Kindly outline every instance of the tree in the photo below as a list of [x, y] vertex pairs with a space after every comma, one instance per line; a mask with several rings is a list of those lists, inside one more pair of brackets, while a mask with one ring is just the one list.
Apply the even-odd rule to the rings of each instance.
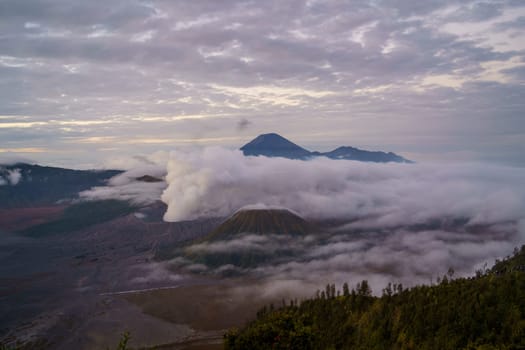
[[357, 284], [356, 288], [357, 290], [357, 294], [361, 296], [371, 296], [372, 292], [367, 280], [363, 280], [362, 282]]
[[351, 295], [350, 294], [348, 283], [345, 282], [343, 285], [343, 296], [347, 297]]
[[525, 247], [516, 256], [500, 261], [484, 274], [476, 277], [451, 279], [451, 273], [443, 277], [445, 282], [428, 286], [416, 286], [405, 290], [401, 284], [389, 284], [384, 288], [382, 297], [373, 297], [367, 280], [357, 283], [356, 289], [348, 290], [348, 284], [343, 284], [343, 298], [332, 299], [332, 285], [321, 293], [321, 298], [307, 300], [266, 313], [261, 313], [259, 317], [239, 332], [231, 331], [225, 339], [225, 350], [308, 349], [431, 349], [456, 350], [525, 349], [525, 268]]

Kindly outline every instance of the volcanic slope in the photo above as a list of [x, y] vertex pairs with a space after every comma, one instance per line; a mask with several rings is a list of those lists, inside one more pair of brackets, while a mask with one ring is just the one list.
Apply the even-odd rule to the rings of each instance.
[[292, 159], [306, 159], [311, 157], [311, 152], [303, 148], [281, 136], [275, 133], [269, 133], [260, 135], [239, 149], [246, 155], [256, 156], [260, 155], [270, 157], [282, 157]]
[[244, 209], [238, 211], [220, 225], [205, 238], [208, 240], [219, 240], [231, 238], [233, 236], [245, 233], [258, 234], [265, 234], [288, 235], [294, 236], [305, 235], [311, 232], [313, 228], [311, 224], [299, 216], [286, 209]]
[[314, 230], [312, 225], [297, 215], [285, 209], [250, 209], [238, 211], [220, 225], [203, 239], [188, 246], [183, 250], [182, 255], [193, 264], [201, 264], [206, 266], [206, 270], [217, 271], [224, 275], [234, 275], [241, 272], [243, 268], [261, 266], [268, 263], [275, 263], [293, 258], [296, 254], [296, 248], [293, 243], [298, 238], [304, 237]]

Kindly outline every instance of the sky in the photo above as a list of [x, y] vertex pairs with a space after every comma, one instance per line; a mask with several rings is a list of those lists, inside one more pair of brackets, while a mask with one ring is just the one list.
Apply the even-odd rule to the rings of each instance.
[[261, 133], [276, 132], [307, 148], [323, 151], [345, 144], [366, 149], [392, 151], [419, 162], [490, 162], [525, 167], [525, 2], [521, 0], [467, 1], [428, 0], [278, 1], [234, 1], [228, 0], [158, 1], [108, 0], [101, 1], [41, 0], [1, 0], [0, 5], [0, 158], [19, 158], [79, 168], [109, 166], [117, 157], [149, 154], [183, 147], [210, 146], [239, 147]]

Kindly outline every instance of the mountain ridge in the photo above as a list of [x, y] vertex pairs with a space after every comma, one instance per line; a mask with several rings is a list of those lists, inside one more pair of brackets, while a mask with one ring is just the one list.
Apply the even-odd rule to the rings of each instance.
[[251, 141], [240, 148], [245, 156], [254, 156], [281, 157], [291, 159], [307, 160], [317, 157], [324, 157], [336, 160], [352, 160], [368, 162], [375, 162], [384, 163], [388, 162], [407, 163], [413, 163], [412, 161], [405, 158], [392, 152], [374, 151], [363, 150], [352, 146], [340, 146], [329, 152], [310, 151], [298, 145], [276, 133], [268, 133], [259, 135]]
[[61, 200], [69, 200], [78, 198], [78, 193], [96, 186], [102, 186], [112, 177], [120, 174], [124, 171], [118, 170], [78, 170], [18, 162], [7, 164], [0, 164], [0, 208], [32, 206], [37, 206], [53, 204]]

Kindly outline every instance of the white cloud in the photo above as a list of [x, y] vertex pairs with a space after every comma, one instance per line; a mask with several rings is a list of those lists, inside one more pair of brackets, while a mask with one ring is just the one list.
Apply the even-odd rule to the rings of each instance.
[[[85, 191], [79, 193], [80, 199], [91, 200], [98, 200], [115, 199], [126, 200], [139, 205], [149, 204], [154, 202], [160, 200], [160, 196], [166, 186], [164, 179], [166, 173], [164, 165], [158, 165], [156, 162], [162, 159], [162, 153], [155, 153], [149, 157], [137, 157], [129, 158], [123, 157], [113, 159], [110, 163], [116, 165], [120, 165], [125, 168], [131, 168], [128, 170], [110, 179], [106, 186], [97, 186]], [[149, 182], [138, 180], [144, 176], [151, 176], [161, 181], [156, 182]]]
[[217, 148], [207, 148], [201, 151], [187, 152], [174, 152], [168, 163], [167, 181], [168, 185], [161, 198], [169, 206], [164, 218], [170, 222], [208, 216], [227, 216], [243, 206], [259, 203], [270, 206], [290, 208], [305, 217], [320, 218], [338, 218], [353, 220], [351, 226], [357, 228], [392, 227], [424, 223], [433, 220], [466, 218], [470, 224], [489, 224], [517, 220], [523, 217], [525, 210], [525, 190], [522, 185], [525, 169], [481, 164], [378, 164], [317, 158], [306, 162], [281, 158], [244, 157], [241, 152]]
[[[443, 154], [472, 154], [469, 159], [497, 160], [509, 164], [525, 164], [519, 137], [525, 132], [520, 118], [523, 110], [523, 7], [515, 1], [411, 1], [379, 2], [361, 1], [316, 3], [303, 1], [209, 2], [162, 1], [146, 4], [141, 2], [121, 4], [84, 2], [78, 6], [69, 6], [65, 0], [57, 0], [51, 4], [28, 0], [26, 6], [15, 0], [4, 0], [0, 13], [3, 33], [0, 88], [0, 104], [5, 115], [12, 117], [0, 123], [0, 137], [8, 149], [20, 154], [30, 149], [47, 150], [36, 154], [38, 161], [51, 158], [75, 167], [78, 157], [102, 159], [109, 148], [136, 153], [183, 142], [222, 143], [234, 146], [242, 131], [235, 127], [235, 121], [250, 116], [252, 134], [275, 131], [305, 139], [313, 133], [332, 136], [314, 140], [330, 147], [342, 144], [375, 147], [389, 151], [419, 153], [422, 159], [436, 158]], [[431, 141], [435, 136], [444, 140], [438, 144]]]
[[131, 279], [131, 283], [142, 284], [148, 284], [162, 282], [162, 283], [169, 282], [178, 282], [182, 280], [183, 276], [176, 274], [172, 272], [162, 263], [147, 263], [149, 264], [137, 265], [134, 268], [136, 276]]
[[[525, 237], [517, 234], [517, 224], [487, 227], [481, 229], [471, 230], [461, 225], [447, 229], [429, 229], [411, 230], [407, 228], [371, 230], [365, 232], [347, 231], [338, 233], [320, 232], [307, 237], [243, 236], [190, 246], [187, 250], [191, 254], [241, 254], [256, 253], [263, 256], [272, 257], [268, 262], [249, 267], [232, 265], [228, 260], [224, 260], [223, 265], [195, 265], [190, 259], [176, 258], [172, 266], [185, 272], [220, 274], [233, 272], [251, 278], [257, 278], [261, 283], [251, 287], [241, 288], [245, 293], [253, 293], [262, 296], [274, 293], [276, 288], [281, 292], [287, 290], [290, 294], [311, 296], [315, 288], [322, 288], [327, 283], [335, 283], [339, 285], [349, 281], [352, 285], [364, 279], [370, 281], [375, 292], [380, 293], [382, 288], [389, 282], [402, 283], [406, 286], [434, 282], [451, 268], [455, 270], [457, 276], [469, 276], [486, 263], [492, 264], [496, 258], [501, 258], [512, 252], [514, 247], [525, 241]], [[277, 254], [278, 249], [288, 249], [286, 254]]]
[[[473, 274], [476, 269], [508, 254], [517, 246], [525, 242], [525, 190], [522, 185], [525, 169], [483, 164], [379, 164], [321, 159], [298, 161], [279, 158], [245, 157], [240, 152], [217, 148], [183, 153], [174, 152], [168, 164], [167, 188], [161, 197], [168, 206], [165, 220], [181, 220], [210, 216], [227, 216], [246, 205], [250, 208], [286, 207], [305, 217], [317, 219], [322, 230], [306, 237], [242, 236], [227, 238], [214, 237], [214, 241], [189, 246], [186, 251], [192, 254], [229, 254], [254, 252], [277, 257], [267, 265], [261, 264], [256, 267], [243, 267], [231, 265], [202, 267], [197, 271], [216, 274], [233, 272], [263, 278], [270, 293], [273, 282], [286, 281], [290, 292], [313, 293], [312, 286], [322, 287], [326, 283], [356, 282], [367, 278], [377, 294], [389, 282], [400, 282], [406, 285], [434, 282], [451, 267], [461, 276]], [[322, 224], [325, 219], [337, 219], [344, 225], [326, 227]], [[177, 266], [185, 271], [194, 263], [186, 259]], [[285, 248], [290, 251], [283, 256], [275, 253]], [[256, 293], [266, 293], [263, 288]]]
[[235, 252], [250, 251], [265, 250], [265, 245], [271, 243], [271, 237], [267, 237], [259, 235], [246, 235], [234, 240], [226, 241], [222, 241], [211, 243], [203, 243], [192, 245], [187, 248], [187, 251], [191, 253], [222, 253]]
[[259, 235], [247, 233], [228, 240], [223, 240], [193, 244], [186, 248], [186, 252], [190, 253], [211, 254], [246, 253], [254, 252], [273, 253], [283, 249], [290, 250], [300, 249], [300, 245], [297, 245], [298, 241], [294, 240], [293, 237], [285, 235], [274, 235], [270, 234], [266, 235]]
[[10, 184], [13, 185], [13, 186], [18, 184], [22, 178], [22, 174], [20, 169], [13, 169], [7, 171], [7, 179], [8, 179]]

